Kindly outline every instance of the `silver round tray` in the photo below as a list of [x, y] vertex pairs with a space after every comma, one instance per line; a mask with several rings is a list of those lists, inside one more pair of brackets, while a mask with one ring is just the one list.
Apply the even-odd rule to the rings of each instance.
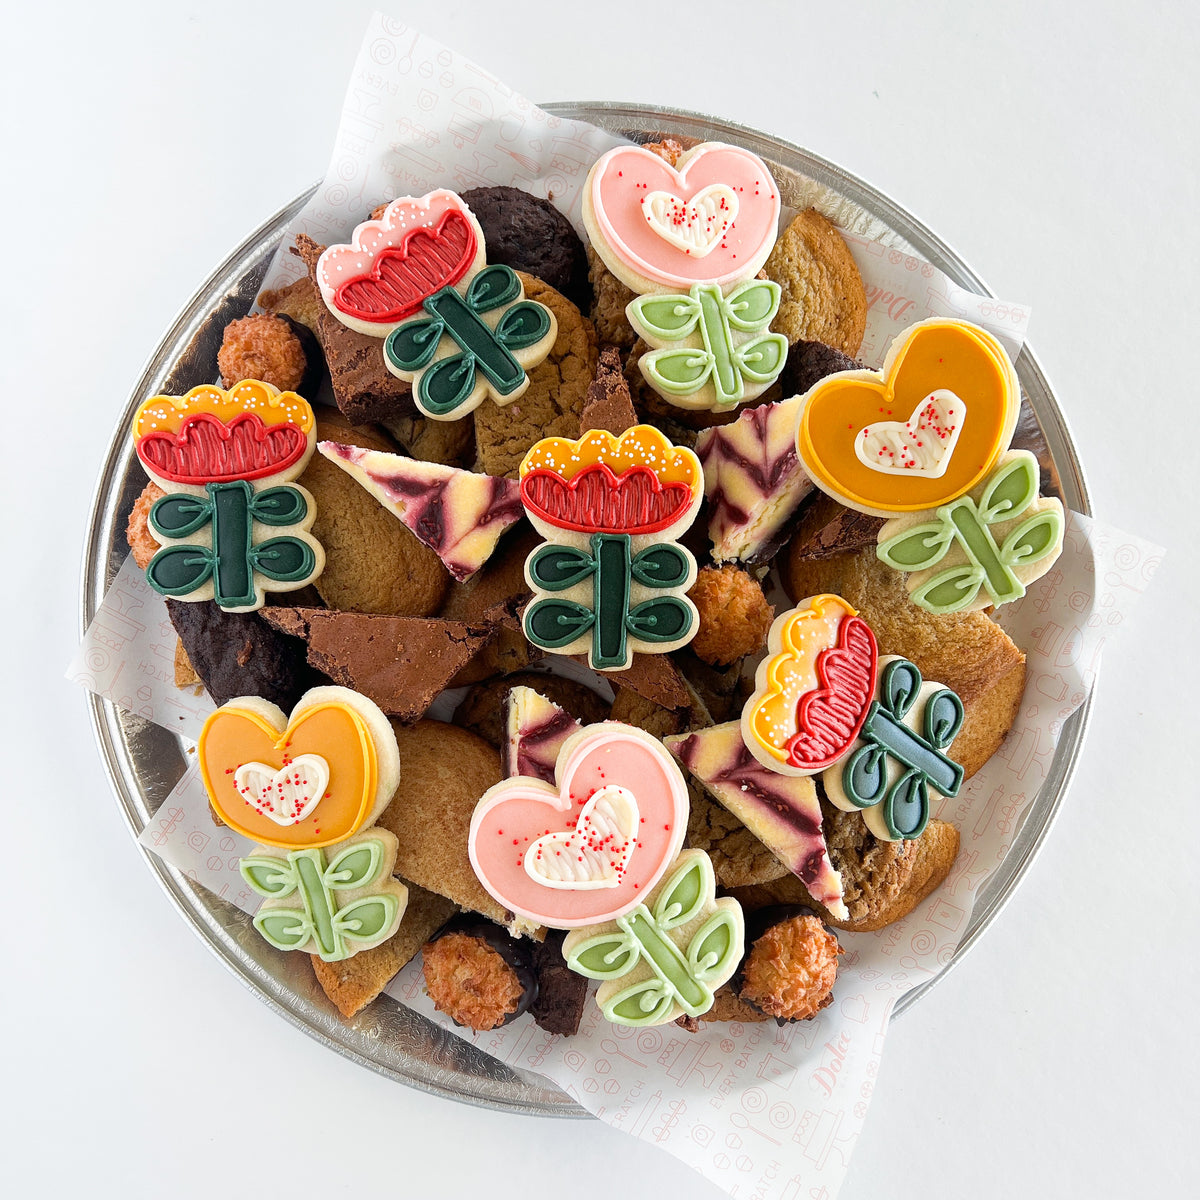
[[[409, 1086], [477, 1105], [546, 1116], [580, 1117], [588, 1114], [543, 1077], [512, 1070], [385, 996], [345, 1023], [320, 990], [304, 957], [275, 952], [254, 931], [247, 916], [145, 850], [146, 863], [190, 926], [231, 971], [282, 1016], [334, 1051]], [[127, 553], [123, 529], [144, 480], [127, 435], [135, 406], [151, 394], [179, 394], [217, 377], [216, 354], [224, 325], [248, 311], [285, 229], [316, 188], [299, 196], [250, 235], [202, 285], [168, 329], [131, 392], [117, 424], [98, 480], [87, 538], [82, 580], [81, 628], [85, 630]], [[954, 251], [898, 204], [847, 171], [791, 143], [717, 118], [680, 110], [614, 103], [566, 102], [543, 106], [554, 115], [583, 120], [642, 142], [661, 132], [739, 144], [760, 155], [772, 168], [786, 203], [799, 209], [813, 203], [842, 226], [932, 262], [962, 287], [982, 295], [994, 294]], [[124, 816], [137, 837], [185, 771], [185, 743], [165, 730], [92, 695], [90, 712], [98, 747]], [[950, 965], [957, 964], [992, 922], [1032, 863], [1066, 793], [1084, 737], [1091, 699], [1065, 725], [1045, 785], [1028, 811], [1011, 849], [978, 898], [971, 921]], [[1067, 424], [1036, 358], [1027, 344], [1015, 364], [1026, 402], [1018, 438], [1037, 450], [1047, 482], [1073, 510], [1090, 513], [1088, 490]], [[945, 972], [903, 996], [896, 1014], [909, 1010]]]

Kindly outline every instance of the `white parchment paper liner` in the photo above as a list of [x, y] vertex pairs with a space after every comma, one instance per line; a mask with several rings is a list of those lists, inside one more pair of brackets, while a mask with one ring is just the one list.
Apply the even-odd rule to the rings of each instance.
[[[845, 949], [834, 1004], [813, 1021], [789, 1026], [720, 1024], [693, 1035], [672, 1026], [636, 1031], [610, 1026], [591, 1005], [579, 1035], [568, 1040], [546, 1035], [526, 1016], [502, 1030], [471, 1036], [435, 1012], [423, 992], [418, 959], [396, 977], [387, 993], [514, 1067], [543, 1073], [598, 1118], [673, 1153], [731, 1194], [777, 1200], [837, 1194], [868, 1107], [891, 1013], [899, 997], [949, 963], [969, 919], [976, 895], [1006, 853], [1047, 772], [1063, 723], [1087, 698], [1105, 645], [1130, 614], [1162, 556], [1159, 548], [1072, 512], [1060, 561], [1021, 601], [1002, 610], [1003, 624], [1028, 656], [1028, 677], [1021, 712], [1001, 751], [937, 815], [957, 824], [963, 845], [948, 881], [909, 917], [875, 934], [841, 935]], [[592, 160], [618, 140], [591, 126], [550, 116], [447, 47], [378, 13], [371, 19], [348, 89], [335, 149], [326, 177], [292, 227], [323, 243], [345, 239], [376, 203], [439, 186], [510, 184], [550, 198], [578, 225], [579, 190]], [[67, 674], [114, 703], [194, 740], [212, 705], [207, 697], [173, 687], [174, 634], [160, 598], [128, 559], [102, 603]], [[896, 333], [926, 316], [959, 316], [990, 328], [1016, 356], [1028, 328], [1028, 308], [967, 293], [929, 264], [894, 248], [848, 234], [871, 304], [861, 359], [877, 366]], [[248, 841], [213, 824], [194, 761], [139, 839], [180, 871], [249, 912], [258, 904], [236, 869]], [[280, 287], [301, 273], [287, 237], [263, 286]]]

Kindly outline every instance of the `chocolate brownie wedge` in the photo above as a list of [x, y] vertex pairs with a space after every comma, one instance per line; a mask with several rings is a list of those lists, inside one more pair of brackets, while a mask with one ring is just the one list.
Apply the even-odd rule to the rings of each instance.
[[490, 627], [430, 618], [411, 618], [321, 609], [272, 607], [262, 610], [264, 619], [280, 632], [306, 640], [308, 662], [342, 686], [353, 688], [378, 704], [384, 712], [408, 724], [421, 718], [452, 677], [476, 655], [490, 635]]

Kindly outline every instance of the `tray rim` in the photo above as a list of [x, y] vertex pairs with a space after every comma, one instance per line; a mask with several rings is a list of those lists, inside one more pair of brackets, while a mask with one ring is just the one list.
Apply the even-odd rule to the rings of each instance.
[[[321, 184], [317, 182], [272, 214], [231, 251], [183, 304], [144, 363], [102, 461], [93, 492], [81, 571], [80, 634], [85, 632], [117, 566], [112, 563], [113, 519], [106, 510], [112, 486], [129, 454], [127, 432], [133, 409], [205, 324], [214, 298], [246, 273], [240, 269], [250, 253], [271, 250], [281, 242], [288, 224]], [[557, 101], [539, 106], [552, 116], [585, 120], [617, 132], [649, 132], [656, 124], [696, 122], [715, 133], [776, 158], [781, 150], [804, 161], [803, 174], [841, 193], [856, 193], [865, 209], [903, 237], [919, 256], [936, 264], [959, 285], [984, 296], [996, 295], [952, 247], [889, 196], [837, 164], [790, 141], [754, 128], [694, 110], [618, 101]], [[139, 843], [138, 848], [165, 894], [203, 943], [247, 988], [290, 1023], [345, 1058], [416, 1089], [477, 1106], [532, 1115], [572, 1118], [591, 1116], [547, 1081], [544, 1088], [518, 1077], [517, 1085], [531, 1096], [516, 1097], [507, 1081], [474, 1079], [475, 1090], [399, 1070], [329, 1036], [284, 1002], [288, 988], [267, 986], [261, 973], [195, 898], [197, 886]], [[967, 931], [950, 961], [933, 977], [909, 991], [897, 1003], [892, 1017], [903, 1014], [957, 966], [1010, 900], [1044, 844], [1070, 788], [1085, 738], [1095, 693], [1094, 686], [1083, 705], [1066, 723], [1043, 791], [1055, 789], [1029, 838], [1017, 837], [1003, 865], [1012, 872], [1003, 887], [983, 889]], [[1085, 474], [1066, 418], [1033, 349], [1026, 343], [1017, 361], [1018, 373], [1044, 394], [1048, 408], [1035, 414], [1049, 441], [1057, 441], [1066, 461], [1052, 448], [1052, 458], [1065, 486], [1069, 506], [1089, 516], [1092, 510]], [[117, 803], [136, 841], [145, 826], [137, 777], [122, 747], [121, 709], [89, 692], [88, 708], [94, 739]], [[1037, 801], [1025, 813], [1027, 827]]]

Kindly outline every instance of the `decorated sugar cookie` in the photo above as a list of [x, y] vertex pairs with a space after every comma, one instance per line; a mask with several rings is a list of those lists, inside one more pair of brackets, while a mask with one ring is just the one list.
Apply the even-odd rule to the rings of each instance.
[[604, 1016], [614, 1024], [641, 1027], [664, 1024], [684, 1016], [697, 1017], [711, 1009], [716, 989], [733, 977], [744, 953], [745, 927], [741, 907], [734, 898], [715, 898], [715, 877], [710, 859], [702, 850], [683, 850], [664, 879], [633, 908], [607, 924], [572, 930], [564, 941], [563, 952], [570, 970], [602, 982], [595, 999]]
[[331, 313], [347, 327], [370, 336], [386, 337], [400, 322], [419, 313], [423, 302], [444, 287], [451, 287], [478, 273], [486, 263], [483, 231], [467, 205], [452, 191], [439, 189], [420, 197], [401, 197], [389, 203], [380, 218], [357, 225], [350, 244], [329, 245], [318, 260], [315, 275], [320, 294]]
[[241, 875], [255, 892], [266, 898], [253, 919], [254, 928], [276, 949], [311, 953], [328, 962], [341, 961], [360, 951], [375, 947], [395, 934], [407, 907], [408, 889], [392, 876], [399, 844], [394, 835], [384, 829], [371, 829], [356, 834], [327, 849], [311, 848], [283, 852], [261, 847], [240, 861]]
[[317, 275], [323, 298], [337, 319], [359, 331], [384, 337], [383, 353], [386, 370], [413, 385], [413, 399], [422, 413], [435, 420], [458, 420], [473, 411], [487, 396], [503, 407], [518, 398], [529, 385], [527, 370], [546, 359], [558, 333], [554, 315], [546, 306], [526, 299], [520, 279], [508, 265], [487, 265], [483, 232], [463, 200], [450, 191], [438, 190], [420, 198], [404, 197], [390, 203], [380, 219], [359, 225], [352, 245], [329, 247], [318, 260]]
[[197, 745], [202, 778], [214, 811], [232, 829], [262, 844], [287, 849], [326, 847], [342, 841], [374, 821], [394, 796], [400, 777], [398, 745], [387, 718], [372, 701], [348, 688], [330, 686], [312, 689], [303, 696], [288, 718], [276, 705], [254, 696], [230, 700], [207, 718]]
[[686, 152], [674, 167], [652, 152], [636, 146], [619, 146], [601, 156], [591, 169], [583, 191], [583, 220], [593, 247], [610, 271], [636, 293], [687, 291], [695, 284], [711, 284], [725, 290], [758, 274], [776, 240], [781, 205], [778, 189], [765, 163], [751, 152], [726, 144], [707, 141]]
[[313, 498], [304, 488], [288, 484], [303, 471], [315, 447], [315, 420], [309, 403], [300, 396], [251, 379], [226, 389], [202, 384], [182, 396], [156, 396], [143, 403], [135, 414], [132, 431], [136, 453], [151, 478], [168, 493], [152, 506], [148, 527], [162, 547], [147, 566], [147, 581], [161, 594], [189, 601], [214, 600], [225, 611], [249, 611], [262, 607], [266, 591], [283, 592], [302, 588], [319, 576], [325, 562], [322, 548], [309, 532], [317, 514]]
[[674, 542], [692, 524], [703, 498], [703, 473], [693, 451], [675, 446], [654, 427], [639, 424], [618, 437], [602, 430], [592, 430], [579, 439], [545, 438], [530, 449], [520, 467], [520, 487], [526, 513], [539, 532], [552, 541], [536, 549], [526, 561], [525, 576], [536, 597], [524, 611], [523, 625], [526, 638], [543, 651], [562, 654], [587, 653], [590, 667], [601, 672], [628, 669], [634, 652], [666, 652], [680, 647], [692, 639], [699, 623], [695, 607], [685, 594], [695, 581], [696, 565], [691, 553]]
[[896, 569], [910, 573], [906, 583], [912, 601], [933, 614], [968, 611], [1011, 602], [1024, 595], [1027, 585], [1047, 573], [1061, 552], [1065, 522], [1061, 501], [1039, 496], [1040, 472], [1036, 458], [1027, 451], [1009, 451], [991, 473], [966, 494], [934, 510], [888, 520], [879, 531], [877, 557]]
[[639, 729], [614, 721], [584, 727], [564, 741], [557, 757], [554, 786], [534, 777], [514, 776], [490, 788], [479, 801], [471, 823], [468, 845], [471, 864], [483, 887], [505, 908], [532, 922], [556, 928], [573, 928], [613, 919], [632, 909], [647, 895], [678, 854], [686, 831], [689, 803], [686, 785], [677, 764], [657, 739]]
[[632, 327], [653, 349], [638, 359], [638, 367], [646, 381], [662, 396], [681, 408], [725, 411], [758, 396], [776, 380], [786, 361], [789, 342], [784, 334], [769, 332], [769, 326], [778, 311], [782, 289], [773, 281], [751, 279], [736, 286], [727, 296], [716, 283], [693, 284], [687, 293], [659, 293], [637, 297], [625, 310]]
[[768, 637], [768, 656], [757, 666], [755, 690], [742, 711], [742, 736], [746, 747], [763, 766], [786, 775], [812, 775], [845, 757], [865, 720], [875, 689], [878, 652], [873, 631], [840, 596], [825, 594], [807, 599], [775, 620]]
[[965, 712], [959, 696], [939, 683], [924, 680], [916, 665], [900, 656], [881, 657], [875, 694], [855, 744], [846, 758], [823, 772], [822, 781], [828, 800], [845, 811], [860, 810], [869, 829], [878, 838], [891, 841], [920, 837], [929, 819], [931, 798], [957, 796], [963, 780], [963, 768], [944, 753], [962, 728]]
[[683, 408], [726, 410], [758, 395], [777, 379], [788, 354], [787, 338], [768, 331], [780, 304], [780, 287], [773, 282], [754, 279], [775, 243], [780, 209], [779, 192], [764, 161], [748, 151], [720, 143], [702, 143], [686, 153], [674, 167], [643, 147], [617, 147], [593, 165], [583, 192], [583, 218], [594, 248], [610, 271], [640, 295], [626, 307], [633, 328], [652, 348], [637, 361], [644, 378], [662, 397]]
[[889, 517], [933, 509], [966, 493], [986, 478], [1011, 443], [1021, 397], [1015, 371], [1002, 345], [989, 332], [961, 320], [933, 319], [914, 324], [893, 342], [881, 371], [858, 370], [835, 373], [819, 381], [805, 396], [797, 431], [797, 454], [815, 484], [843, 505], [871, 515]]

